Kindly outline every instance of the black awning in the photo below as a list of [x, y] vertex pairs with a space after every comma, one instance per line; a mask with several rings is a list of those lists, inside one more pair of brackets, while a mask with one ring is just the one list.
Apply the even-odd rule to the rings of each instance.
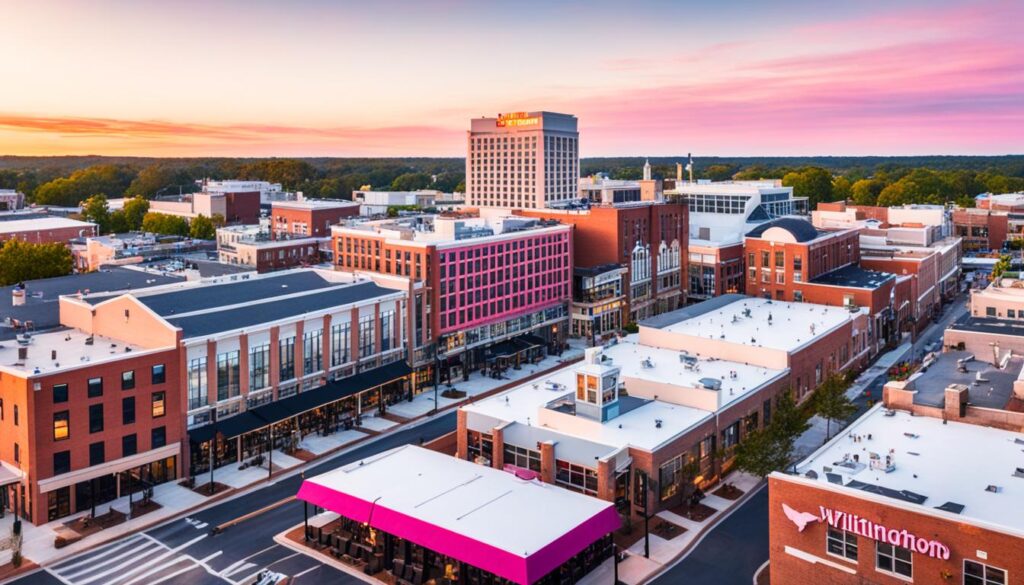
[[219, 432], [225, 439], [235, 437], [287, 419], [302, 413], [373, 388], [410, 374], [412, 370], [405, 361], [399, 361], [336, 381], [330, 382], [324, 386], [303, 392], [291, 397], [273, 402], [205, 426], [188, 431], [189, 441], [198, 444], [211, 440]]
[[234, 416], [194, 429], [187, 431], [189, 442], [196, 444], [204, 443], [213, 439], [216, 434], [222, 435], [225, 439], [234, 437], [266, 426], [267, 422], [257, 416], [251, 411], [246, 411]]
[[294, 396], [267, 404], [250, 411], [268, 424], [278, 422], [308, 411], [373, 388], [410, 374], [412, 370], [404, 361], [399, 361], [329, 383], [322, 387], [302, 392]]
[[536, 346], [543, 346], [547, 345], [547, 341], [540, 337], [536, 335], [532, 334], [525, 334], [516, 338], [517, 341], [521, 341]]

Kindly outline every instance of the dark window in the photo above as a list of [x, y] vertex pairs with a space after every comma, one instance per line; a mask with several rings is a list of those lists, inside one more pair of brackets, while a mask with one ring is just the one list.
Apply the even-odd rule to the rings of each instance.
[[152, 375], [152, 384], [160, 384], [165, 382], [165, 364], [158, 364], [153, 366], [151, 371]]
[[63, 403], [68, 401], [68, 384], [59, 384], [53, 386], [53, 403]]
[[69, 420], [69, 411], [62, 411], [53, 413], [53, 439], [56, 441], [64, 440], [70, 437]]
[[89, 449], [90, 466], [99, 465], [105, 462], [105, 449], [103, 441], [90, 444]]
[[840, 556], [853, 561], [857, 561], [858, 546], [857, 535], [851, 532], [828, 527], [826, 537], [827, 552], [834, 555]]
[[165, 427], [162, 426], [152, 429], [151, 434], [151, 448], [154, 449], [162, 447], [166, 445], [166, 434]]
[[127, 397], [122, 399], [122, 424], [126, 425], [134, 423], [136, 418], [135, 409], [135, 397]]
[[13, 418], [14, 426], [19, 426], [19, 406], [15, 403], [13, 410]]
[[1008, 582], [1005, 570], [973, 561], [964, 559], [964, 564], [963, 585], [1004, 585]]
[[993, 317], [997, 316], [996, 315], [996, 311], [995, 307], [986, 307], [986, 316]]
[[121, 386], [122, 390], [129, 390], [135, 388], [135, 380], [134, 371], [126, 371], [122, 373], [121, 380]]
[[70, 459], [70, 451], [61, 451], [53, 454], [53, 471], [54, 475], [57, 475], [69, 472], [71, 470]]
[[88, 380], [88, 397], [90, 398], [102, 396], [103, 392], [103, 383], [102, 378], [93, 378]]
[[122, 437], [122, 457], [126, 457], [137, 453], [137, 439], [136, 434], [131, 434]]
[[89, 425], [90, 433], [102, 432], [104, 428], [104, 422], [103, 405], [101, 404], [89, 405]]

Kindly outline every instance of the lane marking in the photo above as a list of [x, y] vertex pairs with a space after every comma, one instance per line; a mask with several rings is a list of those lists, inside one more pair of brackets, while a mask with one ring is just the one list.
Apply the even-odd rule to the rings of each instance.
[[191, 565], [182, 569], [172, 573], [152, 582], [148, 585], [156, 585], [167, 581], [187, 572], [198, 568], [198, 565]]
[[134, 577], [127, 581], [123, 581], [120, 585], [130, 585], [148, 577], [153, 574], [167, 569], [183, 562], [187, 562], [192, 569], [196, 567], [193, 560], [192, 560], [183, 556], [175, 557], [173, 562], [163, 564], [152, 568]]

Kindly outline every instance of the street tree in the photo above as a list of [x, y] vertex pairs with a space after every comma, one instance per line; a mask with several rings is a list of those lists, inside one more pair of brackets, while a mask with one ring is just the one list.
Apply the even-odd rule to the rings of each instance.
[[832, 373], [826, 378], [815, 392], [813, 400], [814, 412], [826, 419], [826, 441], [830, 439], [830, 429], [832, 421], [842, 421], [847, 419], [855, 413], [857, 408], [847, 396], [846, 393], [850, 385], [845, 375], [838, 373]]
[[47, 278], [66, 275], [72, 272], [73, 265], [72, 256], [69, 248], [61, 243], [46, 243], [38, 244], [25, 242], [16, 239], [12, 239], [5, 242], [0, 248], [0, 286], [7, 286], [28, 280]]

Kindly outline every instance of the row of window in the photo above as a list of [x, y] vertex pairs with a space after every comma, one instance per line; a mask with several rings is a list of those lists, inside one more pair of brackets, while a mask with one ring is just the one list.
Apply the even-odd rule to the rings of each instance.
[[[877, 571], [909, 579], [913, 579], [913, 552], [909, 549], [875, 540], [875, 567]], [[975, 561], [964, 559], [963, 585], [1005, 585], [1007, 581], [1007, 571]], [[859, 552], [858, 537], [855, 533], [828, 527], [826, 535], [826, 550], [828, 554], [857, 562]]]
[[[62, 441], [71, 437], [71, 427], [70, 410], [53, 412], [53, 441]], [[89, 405], [88, 412], [88, 426], [90, 434], [103, 432], [105, 426], [104, 405], [101, 403]], [[136, 423], [136, 397], [124, 397], [122, 401], [122, 425], [128, 425]], [[166, 415], [165, 392], [154, 392], [151, 396], [151, 417], [156, 419]]]
[[[218, 354], [216, 366], [217, 402], [239, 397], [241, 385], [240, 349]], [[250, 391], [254, 392], [269, 388], [271, 384], [270, 369], [270, 343], [264, 343], [249, 347], [248, 375]], [[203, 356], [190, 359], [187, 372], [189, 411], [208, 405], [207, 374], [207, 358]], [[313, 330], [304, 333], [302, 341], [302, 377], [313, 374], [324, 370], [323, 330]], [[341, 366], [354, 358], [351, 352], [351, 324], [346, 322], [331, 327], [331, 367]], [[278, 341], [279, 383], [296, 379], [296, 338], [292, 336]], [[360, 318], [358, 328], [359, 355], [364, 357], [376, 354], [376, 333], [373, 314]], [[380, 339], [381, 351], [388, 351], [399, 346], [395, 338], [396, 314], [393, 309], [380, 313]]]
[[[70, 472], [72, 468], [70, 451], [54, 452], [53, 457], [53, 474], [58, 475]], [[89, 467], [106, 463], [105, 443], [101, 441], [89, 444]], [[138, 445], [137, 434], [133, 433], [122, 437], [122, 444], [121, 457], [127, 457], [138, 453]], [[161, 426], [151, 429], [151, 450], [166, 446], [166, 427]]]
[[[90, 378], [87, 382], [87, 397], [91, 398], [102, 397], [104, 388], [104, 382], [102, 377]], [[57, 384], [52, 387], [52, 397], [53, 403], [63, 403], [69, 401], [69, 391], [68, 384]], [[163, 384], [166, 380], [166, 370], [164, 364], [158, 364], [151, 367], [151, 385]], [[127, 371], [121, 373], [121, 390], [133, 390], [136, 386], [136, 378], [134, 369]]]

